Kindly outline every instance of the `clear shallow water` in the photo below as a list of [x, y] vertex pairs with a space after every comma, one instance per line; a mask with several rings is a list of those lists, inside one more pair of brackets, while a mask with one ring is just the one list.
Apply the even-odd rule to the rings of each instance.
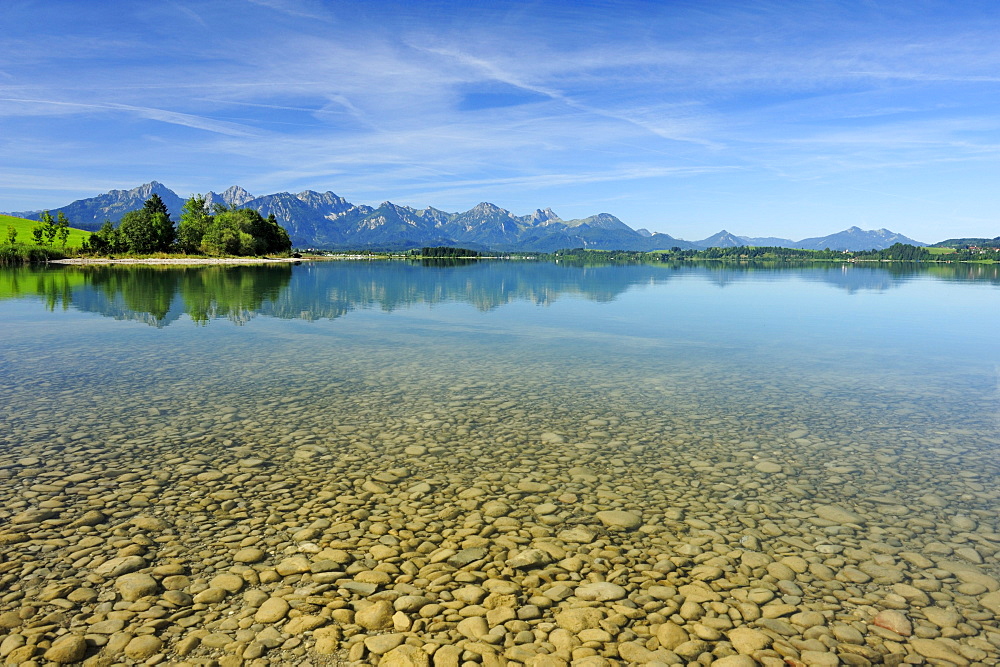
[[[4, 427], [0, 440], [0, 531], [31, 538], [4, 544], [4, 609], [37, 599], [54, 578], [71, 579], [105, 597], [69, 608], [86, 615], [114, 596], [112, 581], [93, 574], [110, 552], [68, 562], [62, 553], [81, 537], [68, 526], [95, 507], [108, 517], [85, 534], [113, 535], [137, 515], [161, 517], [169, 527], [143, 551], [150, 567], [179, 562], [194, 582], [237, 567], [227, 546], [257, 539], [268, 551], [260, 572], [302, 548], [295, 531], [316, 528], [307, 545], [344, 548], [361, 564], [384, 535], [397, 553], [386, 590], [421, 579], [404, 568], [409, 541], [459, 549], [470, 539], [484, 539], [498, 569], [481, 576], [523, 581], [530, 573], [501, 565], [520, 549], [551, 542], [584, 560], [583, 569], [554, 572], [570, 581], [607, 578], [640, 595], [646, 565], [676, 559], [659, 583], [690, 584], [692, 567], [709, 562], [725, 573], [719, 590], [767, 588], [796, 609], [826, 612], [826, 623], [870, 623], [879, 610], [901, 608], [922, 633], [868, 641], [877, 654], [929, 655], [919, 636], [974, 663], [995, 660], [1000, 633], [991, 595], [1000, 577], [1000, 386], [1000, 277], [994, 267], [821, 266], [792, 269], [479, 263], [453, 266], [339, 262], [270, 267], [46, 269], [0, 271], [0, 402]], [[781, 578], [743, 552], [797, 559], [829, 569], [799, 573], [798, 590], [776, 587]], [[608, 532], [596, 513], [617, 508], [640, 516], [641, 530]], [[414, 637], [441, 642], [456, 624], [446, 618], [408, 629]], [[557, 538], [561, 529], [579, 525], [596, 530], [595, 543], [578, 544]], [[639, 639], [670, 617], [667, 601], [648, 610], [658, 623], [636, 621]], [[482, 514], [489, 500], [508, 503], [513, 527]], [[331, 584], [321, 591], [335, 605], [368, 603]], [[943, 629], [928, 606], [957, 612], [965, 625]], [[47, 506], [55, 515], [36, 524], [16, 517]], [[184, 633], [167, 628], [160, 635], [168, 652]], [[618, 571], [601, 564], [609, 552], [624, 560]], [[917, 584], [927, 600], [892, 586]], [[822, 509], [831, 505], [851, 513], [850, 521]], [[843, 657], [845, 649], [834, 640], [827, 650]]]

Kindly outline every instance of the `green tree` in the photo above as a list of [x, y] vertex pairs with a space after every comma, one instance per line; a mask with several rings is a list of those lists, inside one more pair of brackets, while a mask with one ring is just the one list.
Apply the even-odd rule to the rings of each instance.
[[60, 240], [61, 245], [64, 249], [67, 245], [69, 234], [69, 229], [70, 227], [69, 222], [64, 213], [59, 211], [55, 225], [57, 235]]
[[110, 254], [122, 251], [117, 231], [110, 220], [105, 220], [100, 229], [90, 236], [87, 250], [97, 254]]
[[155, 245], [155, 237], [150, 213], [144, 210], [128, 211], [120, 221], [116, 230], [126, 251], [137, 253], [149, 253], [154, 251]]
[[16, 242], [18, 232], [13, 226], [9, 225], [7, 228], [7, 240], [10, 245], [14, 245]]
[[169, 217], [169, 212], [165, 204], [157, 193], [153, 193], [149, 199], [144, 204], [143, 210], [152, 214], [161, 213]]
[[52, 245], [55, 239], [57, 230], [55, 221], [49, 211], [45, 210], [39, 220], [39, 224], [32, 229], [32, 234], [36, 244], [41, 245]]
[[177, 242], [181, 251], [187, 253], [194, 253], [199, 251], [206, 231], [213, 221], [213, 216], [208, 213], [205, 199], [201, 194], [193, 196], [186, 201], [182, 210], [177, 232]]
[[291, 252], [292, 245], [287, 231], [277, 221], [274, 214], [270, 214], [266, 220], [266, 224], [262, 225], [259, 232], [265, 243], [265, 252], [278, 254]]
[[175, 230], [165, 206], [156, 193], [147, 201], [143, 209], [128, 212], [122, 218], [117, 229], [119, 240], [126, 251], [141, 254], [169, 251], [174, 243], [175, 235]]
[[53, 245], [58, 232], [57, 224], [55, 220], [48, 211], [45, 211], [41, 219], [44, 226], [44, 233], [47, 245]]

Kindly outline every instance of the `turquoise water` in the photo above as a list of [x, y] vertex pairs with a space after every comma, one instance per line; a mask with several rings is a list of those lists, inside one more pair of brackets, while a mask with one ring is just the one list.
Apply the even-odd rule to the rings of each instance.
[[716, 405], [760, 400], [757, 387], [779, 388], [786, 399], [758, 410], [807, 409], [817, 400], [833, 409], [847, 391], [863, 411], [880, 411], [909, 397], [927, 418], [943, 424], [972, 423], [996, 426], [999, 349], [996, 339], [1000, 281], [987, 266], [978, 278], [962, 267], [944, 275], [846, 266], [778, 270], [641, 266], [570, 267], [551, 264], [503, 263], [424, 267], [399, 263], [335, 263], [277, 267], [58, 269], [8, 272], [19, 293], [0, 302], [5, 331], [2, 349], [9, 390], [18, 391], [50, 375], [61, 392], [77, 389], [76, 381], [143, 374], [147, 385], [208, 375], [223, 383], [227, 374], [238, 373], [265, 390], [290, 372], [308, 377], [385, 374], [423, 367], [429, 375], [453, 373], [492, 383], [537, 378], [541, 411], [588, 392], [588, 385], [611, 386], [653, 406], [663, 388]]
[[[0, 520], [48, 501], [69, 517], [99, 505], [127, 517], [141, 511], [163, 517], [187, 537], [170, 555], [196, 571], [218, 532], [253, 525], [287, 505], [287, 530], [307, 524], [312, 502], [323, 490], [375, 504], [371, 511], [393, 517], [398, 501], [382, 505], [358, 488], [380, 470], [406, 468], [407, 488], [425, 481], [431, 487], [412, 502], [476, 512], [476, 502], [456, 495], [472, 486], [517, 502], [552, 502], [538, 527], [584, 524], [600, 509], [626, 509], [641, 515], [646, 526], [618, 546], [646, 554], [670, 554], [678, 539], [719, 539], [737, 550], [750, 535], [772, 556], [803, 555], [838, 570], [866, 560], [803, 547], [833, 542], [852, 550], [879, 543], [891, 552], [924, 553], [938, 559], [928, 573], [896, 556], [902, 579], [847, 583], [849, 596], [820, 585], [791, 602], [804, 608], [814, 599], [845, 615], [866, 599], [877, 608], [893, 582], [932, 579], [959, 563], [988, 578], [999, 578], [1000, 526], [1000, 277], [994, 267], [831, 266], [791, 268], [704, 266], [575, 266], [521, 262], [422, 266], [397, 262], [327, 262], [275, 267], [17, 269], [0, 271], [0, 414], [5, 425], [0, 438]], [[987, 641], [997, 617], [979, 602], [993, 588], [973, 589], [945, 577], [942, 603], [979, 625], [962, 637]], [[19, 544], [1, 546], [6, 561], [27, 564], [8, 570], [0, 584], [41, 588], [51, 574], [29, 565], [51, 550]], [[236, 494], [229, 505], [209, 500], [190, 506], [192, 476], [209, 469], [223, 471]], [[97, 469], [104, 501], [59, 485], [32, 492], [32, 484]], [[861, 526], [830, 526], [813, 513], [825, 504], [843, 507], [865, 519]], [[507, 476], [555, 485], [551, 495], [512, 492]], [[264, 485], [239, 467], [248, 459], [266, 460], [273, 477]], [[325, 506], [315, 515], [349, 521], [350, 511]], [[278, 503], [269, 484], [297, 489]], [[203, 524], [207, 516], [223, 517], [222, 527]]]

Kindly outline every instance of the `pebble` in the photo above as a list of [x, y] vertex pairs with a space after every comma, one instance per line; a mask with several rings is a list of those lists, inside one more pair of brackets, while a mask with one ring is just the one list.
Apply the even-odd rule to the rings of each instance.
[[820, 518], [834, 523], [843, 524], [865, 524], [865, 518], [854, 512], [848, 510], [838, 505], [819, 505], [814, 510]]
[[642, 517], [634, 512], [619, 510], [608, 510], [596, 512], [596, 518], [609, 529], [632, 530], [638, 529], [642, 524]]
[[125, 601], [135, 601], [158, 592], [159, 588], [159, 584], [153, 577], [148, 574], [142, 573], [131, 573], [118, 577], [115, 583], [115, 587]]
[[912, 635], [912, 625], [910, 620], [901, 612], [894, 610], [882, 610], [873, 618], [872, 623], [877, 626], [884, 628], [904, 637]]
[[962, 666], [969, 665], [970, 661], [964, 657], [950, 646], [939, 640], [920, 638], [916, 638], [910, 641], [910, 644], [916, 653], [926, 658], [937, 660], [941, 660], [951, 664]]
[[1000, 590], [998, 590], [983, 596], [979, 599], [979, 604], [994, 614], [1000, 617]]
[[131, 639], [125, 647], [124, 652], [127, 656], [135, 660], [144, 660], [160, 652], [163, 645], [162, 639], [152, 635], [143, 635]]
[[392, 618], [394, 610], [390, 602], [384, 600], [380, 600], [375, 602], [371, 605], [359, 611], [355, 615], [355, 623], [368, 630], [381, 630], [389, 628], [393, 625]]
[[284, 619], [291, 607], [287, 601], [282, 598], [276, 597], [271, 597], [261, 603], [254, 615], [254, 619], [260, 623], [275, 623]]
[[[87, 643], [84, 636], [71, 634], [65, 635], [54, 641], [49, 649], [45, 651], [44, 658], [49, 661], [61, 664], [66, 664], [80, 662], [86, 654], [87, 648]], [[5, 654], [8, 656], [14, 651], [12, 649]], [[12, 664], [9, 659], [6, 664]]]
[[576, 634], [584, 630], [597, 628], [600, 622], [603, 618], [603, 614], [599, 609], [587, 607], [588, 608], [572, 608], [559, 612], [554, 615], [555, 622], [558, 626]]
[[547, 552], [540, 549], [525, 549], [507, 560], [507, 566], [521, 570], [527, 570], [544, 566], [552, 562], [552, 556]]
[[[429, 667], [431, 663], [430, 658], [427, 653], [418, 647], [407, 645], [403, 645], [392, 649], [382, 656], [379, 662], [379, 667]], [[440, 648], [436, 654], [434, 664], [444, 666], [450, 664], [450, 659], [442, 655], [440, 661], [437, 657], [437, 653], [441, 652]]]
[[583, 600], [605, 602], [619, 600], [627, 597], [627, 593], [626, 589], [619, 585], [608, 582], [594, 582], [578, 587], [575, 592], [575, 596]]
[[261, 549], [254, 547], [246, 547], [236, 552], [233, 556], [233, 561], [237, 563], [251, 564], [263, 561], [266, 557], [266, 553]]

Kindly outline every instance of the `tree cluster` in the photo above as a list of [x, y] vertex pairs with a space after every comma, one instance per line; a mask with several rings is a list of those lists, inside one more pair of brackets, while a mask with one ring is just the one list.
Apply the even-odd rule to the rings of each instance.
[[480, 257], [482, 254], [474, 250], [464, 248], [441, 246], [435, 247], [422, 247], [419, 252], [419, 257], [432, 258], [473, 258]]
[[1000, 261], [1000, 248], [996, 247], [980, 247], [968, 248], [957, 248], [953, 253], [939, 255], [935, 257], [938, 261], [951, 262], [995, 262]]
[[[53, 246], [58, 238], [62, 247], [66, 246], [69, 235], [69, 222], [63, 212], [59, 212], [55, 220], [47, 210], [42, 213], [39, 224], [32, 229], [32, 236], [35, 244], [41, 246]], [[16, 240], [16, 230], [11, 226], [8, 230], [8, 240], [12, 245]]]
[[930, 251], [923, 247], [914, 246], [909, 244], [896, 243], [888, 248], [881, 250], [859, 251], [851, 253], [855, 259], [884, 259], [902, 261], [918, 261], [927, 260], [932, 258]]
[[[751, 261], [872, 260], [918, 261], [934, 260], [934, 256], [926, 248], [897, 243], [883, 250], [854, 251], [797, 249], [772, 246], [713, 247], [701, 250], [675, 248], [650, 252], [636, 251], [598, 251], [579, 249], [559, 250], [551, 255], [556, 259], [575, 263], [640, 262], [652, 260], [662, 262], [692, 260]], [[955, 255], [946, 255], [950, 259]]]
[[211, 214], [202, 195], [193, 196], [185, 203], [179, 223], [176, 228], [162, 199], [155, 192], [142, 209], [126, 213], [116, 228], [109, 220], [84, 244], [84, 250], [100, 254], [126, 253], [143, 254], [178, 252], [193, 254], [250, 256], [286, 253], [291, 250], [291, 242], [285, 229], [278, 224], [273, 215], [264, 219], [257, 210], [230, 208], [218, 204]]
[[175, 239], [175, 230], [166, 205], [155, 192], [145, 203], [143, 209], [127, 212], [116, 227], [109, 220], [84, 243], [83, 251], [100, 254], [124, 253], [147, 254], [172, 251]]
[[795, 260], [849, 260], [853, 259], [872, 260], [920, 261], [930, 259], [931, 253], [924, 248], [902, 243], [897, 243], [883, 250], [845, 251], [827, 249], [821, 250], [800, 249], [771, 246], [761, 246], [715, 247], [702, 250], [681, 250], [677, 248], [668, 251], [659, 251], [652, 254], [657, 260], [662, 261], [677, 259], [709, 259], [732, 260], [780, 261]]
[[286, 230], [278, 224], [273, 214], [265, 218], [257, 210], [232, 208], [217, 204], [210, 214], [207, 209], [205, 199], [199, 195], [189, 198], [183, 208], [178, 230], [178, 245], [183, 252], [201, 252], [214, 255], [256, 256], [279, 253], [288, 253], [291, 249], [291, 242]]

